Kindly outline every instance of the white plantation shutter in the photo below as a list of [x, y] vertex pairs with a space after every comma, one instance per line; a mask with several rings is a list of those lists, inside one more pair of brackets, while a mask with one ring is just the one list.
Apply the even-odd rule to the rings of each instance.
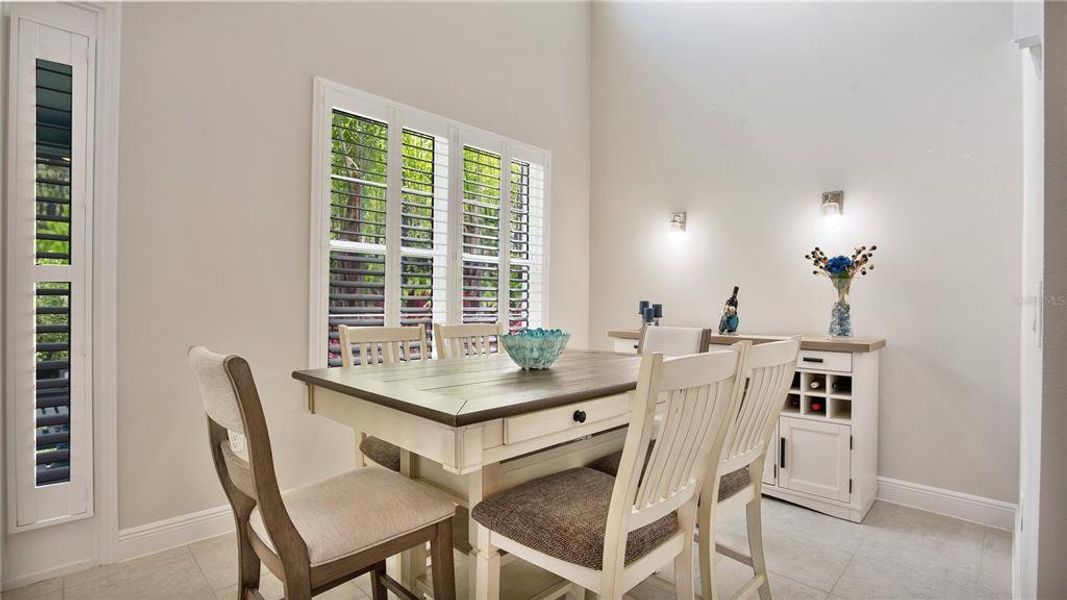
[[311, 279], [312, 364], [340, 364], [336, 325], [421, 325], [432, 335], [432, 322], [505, 323], [510, 330], [544, 326], [545, 251], [548, 153], [444, 118], [322, 80], [316, 80], [316, 122], [324, 124], [315, 134]]
[[544, 166], [512, 159], [510, 175], [511, 179], [509, 293], [508, 324], [511, 331], [542, 326], [542, 310], [544, 227]]
[[432, 322], [446, 319], [448, 305], [447, 294], [448, 146], [448, 139], [410, 129], [404, 129], [401, 144], [402, 171], [400, 264], [401, 268], [399, 322], [403, 326], [420, 325], [426, 329], [427, 339], [432, 341]]
[[4, 391], [11, 418], [8, 433], [13, 451], [8, 490], [14, 508], [11, 529], [15, 531], [92, 515], [92, 214], [94, 43], [89, 37], [49, 26], [22, 17], [11, 19], [15, 48], [11, 80], [16, 116], [9, 125], [13, 136], [12, 193], [7, 195], [7, 330], [8, 388]]
[[388, 162], [387, 147], [389, 128], [385, 122], [334, 109], [331, 116], [329, 268], [327, 359], [330, 366], [339, 366], [341, 362], [337, 325], [362, 326], [381, 326], [386, 324], [386, 207], [388, 190], [387, 175]]
[[496, 323], [499, 319], [500, 302], [501, 214], [501, 157], [497, 154], [469, 146], [463, 147], [462, 252], [462, 323]]

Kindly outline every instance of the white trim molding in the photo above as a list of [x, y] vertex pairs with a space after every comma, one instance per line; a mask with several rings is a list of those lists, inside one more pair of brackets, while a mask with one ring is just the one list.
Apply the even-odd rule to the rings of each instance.
[[[878, 499], [885, 502], [906, 506], [1000, 529], [1011, 529], [1016, 505], [1000, 501], [973, 495], [885, 477], [878, 477]], [[217, 507], [120, 530], [114, 557], [118, 561], [129, 560], [234, 531], [234, 523], [230, 506], [224, 505]]]
[[918, 509], [995, 528], [1009, 531], [1013, 528], [1016, 509], [1015, 504], [965, 493], [879, 476], [878, 481], [877, 500]]
[[234, 530], [234, 518], [229, 504], [125, 529], [119, 531], [115, 555], [116, 561], [123, 561], [147, 555], [220, 535]]

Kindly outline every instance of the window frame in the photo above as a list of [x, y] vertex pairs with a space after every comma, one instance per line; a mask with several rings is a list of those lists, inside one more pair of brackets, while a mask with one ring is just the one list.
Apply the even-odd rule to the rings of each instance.
[[[447, 323], [461, 323], [462, 307], [462, 239], [463, 147], [467, 144], [501, 155], [501, 211], [500, 222], [507, 227], [500, 235], [498, 321], [507, 324], [510, 318], [510, 179], [510, 166], [513, 159], [540, 166], [544, 173], [540, 298], [542, 324], [549, 321], [548, 276], [551, 156], [547, 150], [315, 76], [313, 83], [310, 238], [308, 363], [310, 368], [327, 366], [326, 348], [328, 332], [330, 186], [330, 121], [334, 108], [388, 123], [390, 156], [399, 156], [403, 130], [412, 130], [448, 140], [447, 205], [446, 247], [447, 257], [446, 307], [442, 315]], [[388, 165], [387, 191], [387, 236], [386, 251], [386, 326], [399, 325], [400, 304], [391, 300], [399, 295], [401, 250], [401, 160], [391, 160]], [[435, 305], [434, 314], [437, 320], [438, 311]]]

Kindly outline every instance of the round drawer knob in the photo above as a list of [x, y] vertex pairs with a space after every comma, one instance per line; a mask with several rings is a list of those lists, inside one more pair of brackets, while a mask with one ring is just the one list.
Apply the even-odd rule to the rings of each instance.
[[574, 422], [583, 423], [587, 420], [587, 415], [585, 411], [580, 410], [576, 410], [573, 415]]

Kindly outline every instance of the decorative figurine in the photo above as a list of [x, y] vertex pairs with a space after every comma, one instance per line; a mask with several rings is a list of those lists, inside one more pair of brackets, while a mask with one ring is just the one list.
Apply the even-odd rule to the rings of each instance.
[[718, 334], [735, 334], [739, 325], [739, 318], [737, 310], [738, 306], [737, 295], [740, 287], [735, 286], [731, 295], [726, 301], [722, 313], [718, 329]]

